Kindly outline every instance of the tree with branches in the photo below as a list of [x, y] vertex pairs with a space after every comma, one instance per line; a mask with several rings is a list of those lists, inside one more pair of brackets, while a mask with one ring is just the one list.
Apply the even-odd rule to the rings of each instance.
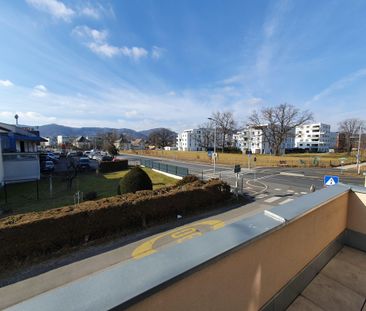
[[155, 147], [162, 148], [168, 146], [172, 146], [176, 144], [176, 133], [168, 129], [164, 128], [159, 128], [150, 133], [148, 137], [148, 142], [152, 145], [157, 146]]
[[195, 136], [194, 138], [197, 145], [201, 148], [206, 150], [213, 146], [214, 138], [214, 123], [211, 119], [209, 121], [202, 124], [197, 127], [201, 130], [201, 134], [199, 136]]
[[274, 107], [268, 107], [264, 108], [260, 111], [254, 111], [249, 118], [249, 125], [255, 128], [261, 129], [264, 141], [268, 143], [270, 147], [274, 152], [275, 155], [280, 155], [282, 142], [283, 143], [289, 136], [290, 138], [295, 128], [313, 120], [313, 114], [307, 110], [302, 111], [290, 104], [285, 103]]
[[358, 137], [359, 132], [360, 128], [364, 127], [365, 126], [365, 122], [359, 119], [355, 118], [349, 118], [351, 119], [346, 119], [340, 122], [339, 122], [338, 126], [339, 128], [339, 132], [344, 135], [345, 143], [345, 148], [348, 154], [352, 151], [352, 138]]
[[230, 135], [234, 133], [236, 128], [236, 122], [234, 118], [233, 113], [229, 111], [225, 111], [223, 112], [218, 111], [213, 113], [210, 119], [211, 120], [213, 121], [217, 129], [217, 134], [218, 134], [217, 138], [221, 147], [222, 152], [223, 152], [226, 145], [227, 139]]

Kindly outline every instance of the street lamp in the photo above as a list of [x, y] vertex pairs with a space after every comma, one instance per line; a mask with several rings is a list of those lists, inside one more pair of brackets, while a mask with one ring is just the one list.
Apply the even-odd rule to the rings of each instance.
[[357, 172], [359, 176], [360, 173], [360, 153], [361, 141], [362, 125], [360, 125], [359, 132], [358, 148], [357, 155]]
[[216, 144], [217, 128], [217, 120], [213, 118], [209, 117], [208, 120], [210, 120], [214, 122], [215, 123], [214, 138], [214, 150], [213, 157], [214, 171], [214, 175], [216, 172]]

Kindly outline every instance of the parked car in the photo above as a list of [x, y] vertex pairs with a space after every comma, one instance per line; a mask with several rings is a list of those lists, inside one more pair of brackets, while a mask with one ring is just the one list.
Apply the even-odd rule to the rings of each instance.
[[99, 161], [99, 162], [104, 161], [112, 161], [113, 159], [113, 157], [106, 155], [105, 155], [101, 157]]
[[75, 156], [77, 156], [77, 152], [75, 151], [71, 151], [67, 153], [67, 158], [77, 157]]
[[91, 168], [90, 163], [90, 162], [89, 158], [85, 157], [81, 157], [79, 160], [78, 165], [77, 163], [77, 168], [80, 170], [89, 170]]
[[54, 171], [54, 163], [51, 161], [49, 160], [45, 160], [47, 161], [41, 162], [41, 171], [44, 172], [50, 172]]

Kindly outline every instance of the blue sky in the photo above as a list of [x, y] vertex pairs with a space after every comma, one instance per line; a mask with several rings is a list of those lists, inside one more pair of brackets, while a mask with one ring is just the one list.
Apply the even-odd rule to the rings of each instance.
[[243, 124], [252, 110], [286, 102], [314, 112], [315, 120], [331, 124], [334, 131], [339, 120], [352, 117], [366, 118], [366, 1], [337, 1], [298, 0], [294, 1], [248, 1], [188, 0], [180, 1], [158, 0], [83, 1], [49, 0], [0, 0], [0, 121], [14, 123], [14, 114], [18, 113], [22, 124], [36, 125], [55, 123], [73, 126], [91, 126], [126, 127], [139, 130], [162, 126], [177, 130], [194, 127], [203, 122], [215, 110], [229, 110], [233, 112], [239, 124]]

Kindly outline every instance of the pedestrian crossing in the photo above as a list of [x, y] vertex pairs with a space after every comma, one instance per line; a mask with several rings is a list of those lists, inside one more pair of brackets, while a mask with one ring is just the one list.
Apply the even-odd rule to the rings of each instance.
[[269, 205], [283, 205], [291, 202], [297, 198], [303, 195], [305, 195], [309, 192], [303, 191], [290, 189], [286, 189], [277, 188], [273, 189], [268, 189], [273, 191], [270, 193], [267, 192], [256, 195], [256, 200]]

